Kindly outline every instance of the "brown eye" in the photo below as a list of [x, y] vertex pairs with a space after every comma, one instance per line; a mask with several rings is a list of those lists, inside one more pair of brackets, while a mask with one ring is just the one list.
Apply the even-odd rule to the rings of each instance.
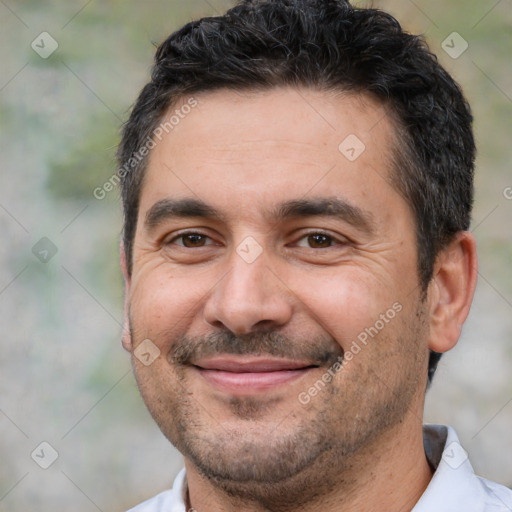
[[198, 234], [189, 234], [191, 235], [186, 235], [181, 238], [183, 238], [183, 242], [186, 247], [201, 247], [205, 245], [206, 237], [202, 235]]
[[311, 234], [307, 236], [307, 240], [309, 247], [314, 248], [324, 248], [332, 246], [332, 237], [319, 233], [316, 234]]
[[173, 239], [170, 243], [184, 247], [189, 248], [196, 248], [205, 246], [210, 244], [207, 243], [210, 239], [206, 236], [199, 233], [189, 233], [187, 234], [183, 234]]

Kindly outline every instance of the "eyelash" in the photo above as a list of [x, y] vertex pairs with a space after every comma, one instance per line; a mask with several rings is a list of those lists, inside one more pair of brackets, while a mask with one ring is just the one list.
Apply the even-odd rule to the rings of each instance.
[[[295, 245], [300, 241], [308, 237], [317, 235], [325, 237], [329, 239], [330, 243], [329, 247], [324, 247], [323, 249], [331, 247], [334, 245], [345, 244], [346, 242], [339, 239], [327, 232], [320, 230], [315, 230], [303, 234], [294, 244]], [[182, 243], [185, 237], [194, 235], [206, 238], [206, 239], [213, 240], [212, 238], [205, 234], [199, 231], [189, 231], [180, 233], [167, 242], [166, 245], [174, 244], [187, 249], [193, 249], [194, 247], [187, 247], [184, 243], [180, 244], [177, 244], [176, 241], [181, 239]], [[211, 245], [215, 245], [215, 243], [206, 244], [207, 246]], [[205, 247], [205, 245], [195, 247], [199, 248]], [[317, 249], [319, 248], [308, 247], [306, 248], [313, 249]]]
[[309, 237], [316, 236], [326, 237], [329, 241], [329, 245], [326, 247], [322, 247], [318, 248], [308, 246], [304, 248], [316, 250], [322, 249], [326, 249], [332, 247], [336, 245], [342, 245], [347, 242], [335, 236], [330, 233], [320, 230], [315, 230], [305, 233], [303, 233], [301, 237], [293, 244], [297, 246], [299, 242]]
[[[180, 233], [167, 242], [166, 245], [170, 245], [174, 244], [179, 246], [181, 247], [188, 248], [190, 247], [187, 247], [183, 244], [176, 244], [175, 242], [181, 238], [182, 242], [185, 237], [195, 235], [203, 237], [212, 240], [212, 238], [205, 234], [199, 231], [187, 231], [189, 232], [184, 232]], [[212, 244], [207, 244], [210, 245], [214, 245]]]

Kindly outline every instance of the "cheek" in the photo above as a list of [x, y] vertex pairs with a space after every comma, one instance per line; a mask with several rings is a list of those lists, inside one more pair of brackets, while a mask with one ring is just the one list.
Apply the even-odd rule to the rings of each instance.
[[372, 276], [357, 273], [357, 269], [347, 269], [339, 272], [333, 279], [332, 274], [324, 279], [317, 276], [313, 279], [305, 279], [302, 275], [300, 281], [300, 293], [296, 294], [306, 307], [306, 314], [314, 316], [314, 321], [338, 343], [346, 352], [355, 340], [364, 340], [369, 331], [374, 335], [376, 323], [378, 332], [388, 328], [398, 313], [396, 309], [402, 309], [400, 303], [397, 298], [399, 294], [390, 285], [384, 286]]
[[132, 328], [135, 332], [135, 344], [144, 338], [149, 338], [162, 349], [165, 349], [166, 340], [171, 340], [186, 329], [198, 306], [205, 291], [191, 279], [180, 279], [173, 276], [172, 272], [162, 267], [140, 276], [131, 292], [130, 311]]

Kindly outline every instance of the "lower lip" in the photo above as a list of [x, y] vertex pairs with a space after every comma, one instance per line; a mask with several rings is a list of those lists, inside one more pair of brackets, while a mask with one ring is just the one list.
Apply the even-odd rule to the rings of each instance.
[[203, 378], [216, 387], [228, 392], [242, 394], [251, 394], [269, 390], [276, 387], [291, 383], [308, 373], [312, 368], [295, 370], [283, 370], [267, 372], [245, 372], [241, 373], [217, 370], [212, 370], [198, 369]]

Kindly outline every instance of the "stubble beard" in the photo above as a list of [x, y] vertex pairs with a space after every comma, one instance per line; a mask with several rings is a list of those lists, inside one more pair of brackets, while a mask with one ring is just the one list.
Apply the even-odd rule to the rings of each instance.
[[[365, 368], [360, 367], [357, 374], [339, 375], [338, 383], [332, 383], [323, 389], [306, 407], [298, 402], [286, 405], [289, 409], [279, 424], [266, 421], [279, 405], [252, 397], [233, 399], [230, 404], [231, 415], [238, 419], [238, 427], [224, 426], [212, 419], [192, 394], [186, 391], [185, 369], [178, 366], [174, 378], [169, 378], [169, 371], [156, 381], [137, 376], [141, 393], [152, 415], [166, 437], [197, 469], [202, 476], [236, 500], [253, 502], [266, 509], [275, 511], [300, 510], [344, 483], [348, 486], [356, 457], [365, 448], [377, 442], [382, 435], [404, 420], [422, 383], [418, 368], [423, 362], [418, 350], [418, 341], [410, 338], [422, 335], [417, 328], [398, 343], [398, 350], [405, 351], [400, 368], [387, 368], [396, 373], [394, 380], [372, 369], [380, 367], [374, 361]], [[371, 342], [385, 344], [390, 342], [381, 336]]]

